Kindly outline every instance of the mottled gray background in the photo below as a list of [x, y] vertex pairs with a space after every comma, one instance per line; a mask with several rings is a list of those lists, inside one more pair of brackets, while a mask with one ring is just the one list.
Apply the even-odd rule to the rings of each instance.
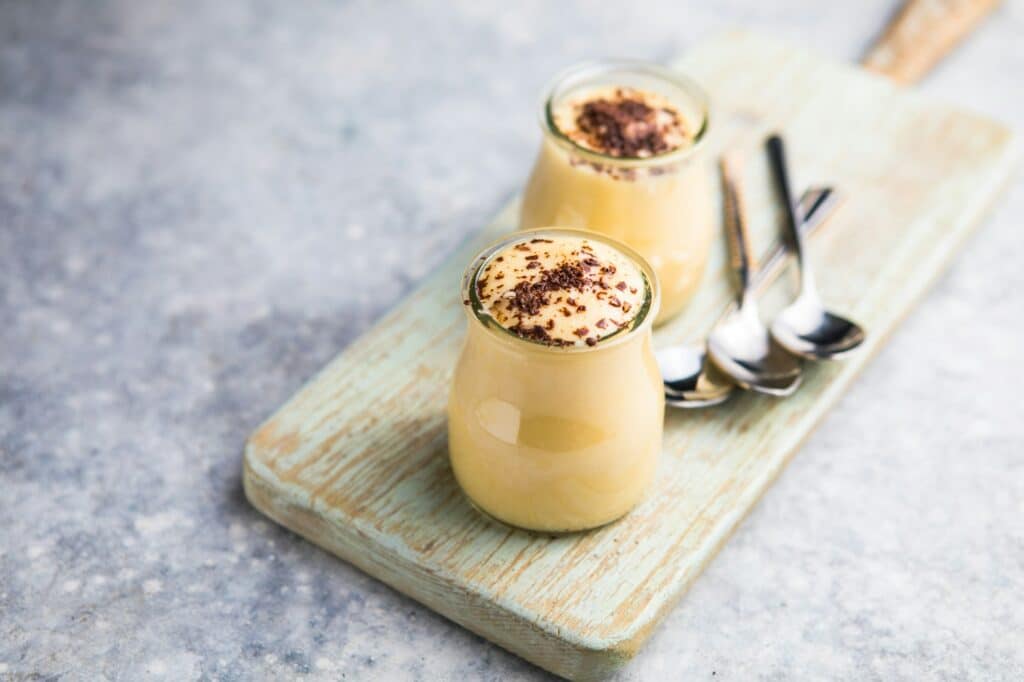
[[[545, 679], [545, 673], [487, 643], [263, 519], [246, 504], [239, 484], [241, 448], [245, 435], [341, 348], [364, 330], [521, 186], [538, 140], [533, 104], [552, 72], [582, 58], [610, 54], [664, 59], [714, 30], [747, 25], [845, 60], [856, 59], [893, 7], [892, 2], [533, 3], [211, 2], [0, 2], [0, 679], [33, 673], [67, 679], [238, 679], [305, 676], [318, 679]], [[1024, 296], [1024, 190], [1016, 183], [979, 234], [811, 440], [622, 679], [1021, 679], [1024, 674], [1024, 416], [1020, 394]], [[1024, 10], [1012, 1], [920, 89], [1024, 128]]]

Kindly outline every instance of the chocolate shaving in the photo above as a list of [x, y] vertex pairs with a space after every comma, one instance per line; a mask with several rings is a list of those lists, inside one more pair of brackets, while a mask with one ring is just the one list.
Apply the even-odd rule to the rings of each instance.
[[[548, 293], [555, 291], [560, 291], [572, 289], [582, 290], [587, 282], [582, 269], [578, 266], [568, 263], [564, 263], [557, 268], [543, 272], [537, 281], [532, 283], [524, 281], [519, 283], [514, 287], [510, 307], [528, 316], [536, 315], [544, 305], [548, 303]], [[530, 266], [539, 265], [535, 262], [531, 262]]]
[[518, 324], [509, 328], [510, 331], [520, 337], [528, 340], [541, 342], [550, 345], [561, 346], [570, 345], [563, 340], [552, 338], [544, 328], [539, 325], [525, 326]]
[[658, 129], [655, 110], [643, 102], [635, 99], [625, 98], [616, 101], [604, 99], [593, 100], [584, 104], [576, 122], [580, 130], [590, 137], [595, 147], [613, 157], [634, 157], [654, 155], [668, 150], [669, 146], [662, 132]]
[[571, 289], [582, 290], [588, 281], [582, 268], [577, 265], [569, 263], [564, 263], [554, 269], [543, 273], [541, 280], [537, 283], [549, 291], [558, 290], [569, 290]]

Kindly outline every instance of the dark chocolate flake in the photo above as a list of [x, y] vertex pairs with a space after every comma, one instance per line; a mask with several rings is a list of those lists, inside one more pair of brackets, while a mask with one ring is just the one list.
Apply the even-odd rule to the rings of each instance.
[[617, 100], [599, 99], [586, 102], [576, 120], [577, 126], [588, 137], [591, 144], [600, 151], [616, 157], [629, 157], [648, 156], [666, 151], [669, 147], [662, 132], [658, 129], [655, 110], [642, 101], [626, 97], [625, 93], [616, 93]]
[[565, 341], [558, 339], [553, 339], [541, 325], [526, 325], [518, 324], [508, 329], [513, 333], [522, 338], [543, 343], [550, 345], [567, 345]]

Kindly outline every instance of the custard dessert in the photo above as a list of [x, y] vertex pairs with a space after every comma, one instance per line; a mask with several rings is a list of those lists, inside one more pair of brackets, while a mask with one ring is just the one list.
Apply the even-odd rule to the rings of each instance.
[[638, 503], [652, 479], [660, 451], [664, 405], [662, 385], [651, 346], [651, 325], [660, 301], [654, 273], [637, 253], [600, 235], [553, 228], [516, 234], [482, 253], [465, 273], [463, 299], [469, 322], [465, 345], [455, 370], [449, 402], [449, 449], [454, 475], [473, 504], [488, 515], [515, 527], [559, 533], [592, 528], [617, 519]]
[[574, 68], [557, 80], [544, 104], [542, 115], [544, 139], [524, 196], [520, 222], [521, 230], [554, 224], [600, 232], [633, 247], [651, 264], [660, 282], [662, 306], [657, 324], [680, 312], [696, 291], [703, 275], [715, 221], [712, 192], [702, 143], [708, 126], [706, 99], [697, 86], [665, 68], [631, 62], [604, 62]]

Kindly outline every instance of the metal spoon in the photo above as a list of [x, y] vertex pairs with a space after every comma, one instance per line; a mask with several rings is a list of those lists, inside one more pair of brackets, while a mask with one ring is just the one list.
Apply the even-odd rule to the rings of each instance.
[[750, 283], [754, 265], [750, 252], [745, 220], [738, 184], [730, 157], [724, 155], [720, 162], [724, 192], [725, 224], [731, 255], [730, 261], [739, 284], [738, 307], [714, 328], [708, 340], [708, 352], [712, 362], [742, 388], [777, 396], [786, 396], [795, 391], [801, 380], [801, 361], [775, 342], [760, 318], [757, 301]]
[[[709, 361], [705, 349], [705, 344], [680, 344], [659, 349], [656, 354], [665, 389], [666, 404], [683, 409], [706, 407], [722, 403], [729, 397], [736, 385]], [[810, 236], [829, 218], [841, 201], [839, 194], [830, 187], [808, 189], [802, 196], [798, 208], [804, 236]], [[791, 255], [784, 243], [776, 241], [760, 260], [762, 264], [753, 276], [752, 286], [757, 294], [762, 293], [778, 276]], [[728, 306], [717, 319], [723, 319], [736, 309], [734, 303]]]
[[817, 291], [810, 265], [807, 261], [803, 246], [803, 239], [798, 224], [790, 189], [783, 141], [777, 134], [769, 137], [766, 144], [779, 192], [784, 203], [785, 215], [800, 277], [800, 292], [796, 300], [776, 317], [771, 327], [771, 334], [775, 341], [791, 353], [810, 359], [823, 359], [836, 358], [853, 350], [865, 340], [865, 332], [859, 325], [826, 310]]

